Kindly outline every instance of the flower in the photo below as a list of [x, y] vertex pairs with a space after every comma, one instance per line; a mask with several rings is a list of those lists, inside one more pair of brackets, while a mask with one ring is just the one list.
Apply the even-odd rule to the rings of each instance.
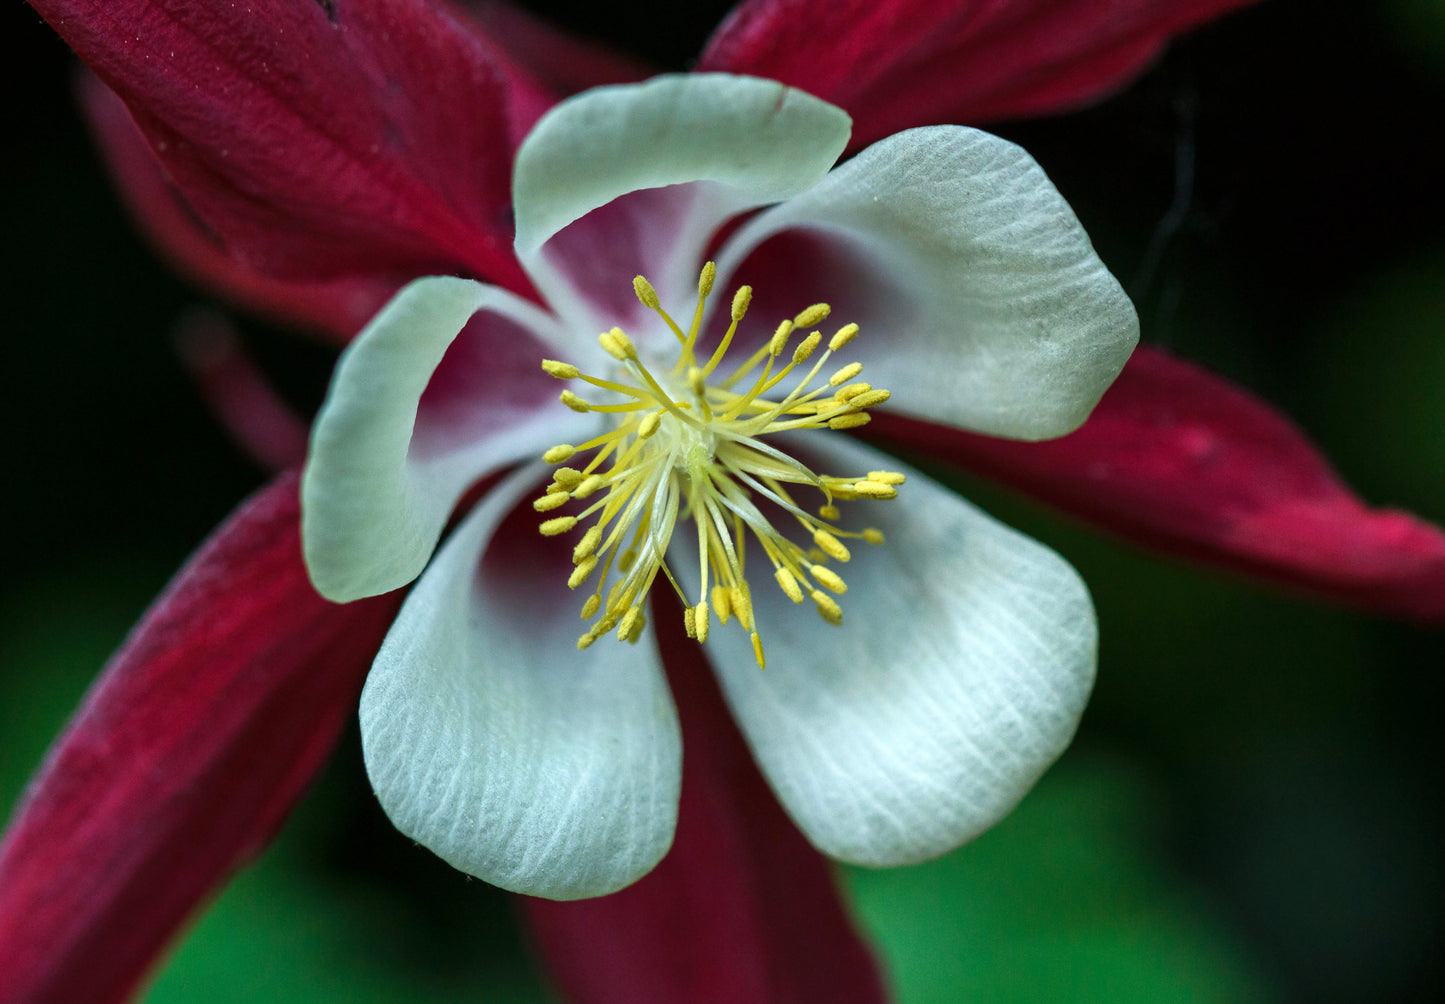
[[[441, 9], [426, 0], [249, 0], [244, 4], [198, 4], [183, 0], [32, 0], [32, 4], [101, 79], [85, 88], [91, 119], [132, 210], [179, 269], [240, 305], [346, 342], [403, 283], [428, 272], [472, 275], [529, 294], [513, 253], [507, 184], [515, 145], [554, 100], [591, 85], [641, 78], [648, 71], [534, 23], [497, 2]], [[330, 751], [400, 597], [393, 595], [336, 607], [315, 595], [301, 560], [295, 476], [286, 474], [245, 503], [184, 566], [101, 675], [17, 809], [0, 852], [0, 966], [17, 995], [39, 1000], [119, 1000], [199, 902], [268, 838]], [[1445, 620], [1445, 536], [1418, 519], [1365, 507], [1303, 435], [1272, 407], [1207, 372], [1142, 346], [1085, 425], [1065, 438], [1035, 444], [976, 436], [903, 416], [880, 415], [868, 431], [935, 450], [1149, 547], [1237, 567], [1350, 603], [1416, 619]], [[694, 648], [668, 618], [655, 625], [687, 745], [677, 842], [657, 870], [617, 895], [567, 904], [528, 900], [527, 911], [561, 988], [578, 1000], [692, 1000], [700, 986], [732, 999], [878, 1000], [883, 992], [873, 964], [838, 902], [826, 870], [767, 794], [705, 674], [689, 671]], [[746, 0], [724, 21], [703, 50], [702, 68], [776, 78], [845, 108], [858, 146], [911, 126], [1063, 111], [1121, 88], [1176, 34], [1238, 5], [1237, 0], [1132, 0], [1115, 4], [1013, 0], [986, 6], [930, 0]]]
[[[860, 426], [888, 393], [857, 379], [882, 377], [910, 412], [998, 435], [1043, 438], [1076, 428], [1123, 365], [1138, 338], [1134, 309], [1043, 172], [1016, 146], [967, 127], [925, 127], [882, 140], [828, 174], [849, 138], [843, 111], [770, 80], [699, 73], [589, 91], [552, 109], [519, 147], [514, 178], [518, 257], [549, 310], [477, 281], [436, 276], [410, 283], [347, 348], [318, 418], [301, 491], [306, 562], [319, 592], [339, 602], [387, 593], [422, 573], [377, 656], [361, 700], [363, 747], [376, 794], [398, 827], [460, 868], [511, 890], [564, 899], [614, 892], [652, 868], [672, 842], [680, 773], [679, 733], [645, 614], [647, 589], [665, 576], [684, 598], [685, 629], [713, 653], [725, 693], [774, 791], [810, 839], [829, 854], [874, 866], [916, 861], [958, 846], [1009, 810], [1071, 738], [1093, 678], [1097, 632], [1086, 590], [1062, 560], [880, 454], [827, 430]], [[839, 316], [861, 318], [823, 337], [829, 305], [808, 303], [754, 320], [768, 289], [790, 296], [799, 276], [836, 281]], [[744, 272], [754, 277], [732, 297], [721, 339], [703, 347], [712, 286]], [[515, 464], [460, 525], [427, 566], [444, 524], [470, 486]], [[762, 269], [767, 244], [802, 232], [810, 243]], [[595, 623], [577, 641], [575, 586], [597, 580], [581, 612]], [[701, 260], [720, 228], [761, 208], [717, 246], [718, 265]], [[556, 401], [556, 377], [609, 396], [594, 405], [569, 388]], [[663, 302], [694, 307], [690, 326], [673, 321]], [[843, 508], [864, 510], [867, 528], [844, 529]], [[555, 513], [572, 501], [597, 523]], [[807, 592], [821, 617], [796, 610]]]

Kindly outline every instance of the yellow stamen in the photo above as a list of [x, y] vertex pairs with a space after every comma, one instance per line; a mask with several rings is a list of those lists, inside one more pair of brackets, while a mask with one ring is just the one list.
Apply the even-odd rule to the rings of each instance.
[[[544, 536], [557, 536], [592, 521], [573, 548], [569, 588], [596, 581], [581, 610], [591, 628], [577, 640], [580, 651], [611, 631], [621, 640], [636, 642], [645, 631], [645, 599], [660, 573], [684, 601], [684, 631], [702, 644], [709, 639], [712, 612], [725, 627], [734, 619], [749, 636], [760, 668], [766, 663], [746, 573], [746, 550], [755, 546], [784, 594], [796, 604], [810, 598], [825, 621], [841, 625], [844, 615], [835, 598], [848, 592], [846, 583], [827, 563], [851, 560], [843, 538], [883, 541], [877, 529], [841, 529], [839, 501], [894, 499], [904, 476], [883, 470], [845, 477], [818, 474], [764, 438], [782, 431], [852, 428], [869, 421], [867, 409], [888, 400], [888, 392], [854, 380], [863, 370], [859, 362], [833, 363], [832, 375], [816, 386], [834, 354], [859, 334], [857, 324], [844, 325], [828, 340], [814, 327], [830, 316], [830, 305], [817, 302], [782, 322], [725, 380], [712, 380], [752, 303], [752, 287], [738, 287], [731, 300], [729, 326], [705, 362], [697, 354], [706, 302], [716, 283], [717, 267], [708, 261], [698, 275], [698, 297], [690, 325], [684, 331], [662, 307], [657, 291], [643, 275], [633, 279], [634, 293], [679, 340], [677, 362], [661, 370], [620, 327], [597, 336], [612, 368], [604, 375], [589, 375], [570, 363], [545, 359], [543, 371], [561, 380], [580, 379], [608, 396], [594, 402], [566, 389], [559, 399], [575, 412], [599, 414], [610, 425], [586, 443], [557, 445], [544, 453], [546, 462], [559, 465], [580, 453], [591, 454], [583, 468], [559, 467], [533, 509], [546, 514], [575, 500], [584, 503], [577, 515], [548, 518], [539, 525]], [[669, 545], [680, 519], [694, 521], [697, 540], [696, 595], [690, 600], [667, 560]], [[802, 544], [785, 536], [759, 502], [797, 521], [805, 533]], [[824, 496], [814, 515], [791, 494], [811, 486]], [[809, 332], [785, 356], [793, 332]]]

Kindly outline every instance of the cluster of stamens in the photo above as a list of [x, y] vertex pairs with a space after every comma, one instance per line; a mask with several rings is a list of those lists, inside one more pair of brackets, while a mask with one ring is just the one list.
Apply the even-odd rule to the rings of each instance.
[[[591, 403], [569, 389], [562, 392], [560, 401], [577, 412], [598, 412], [614, 419], [608, 431], [580, 445], [558, 445], [545, 452], [544, 461], [558, 465], [595, 450], [584, 467], [558, 466], [544, 495], [532, 504], [539, 513], [598, 496], [580, 514], [549, 518], [540, 525], [543, 536], [561, 535], [596, 516], [574, 548], [569, 587], [576, 589], [597, 572], [597, 586], [582, 606], [582, 618], [594, 621], [577, 645], [582, 650], [613, 629], [620, 640], [637, 641], [645, 625], [644, 599], [660, 571], [683, 600], [686, 633], [700, 642], [708, 640], [711, 610], [725, 626], [732, 617], [749, 633], [759, 666], [765, 665], [744, 564], [747, 530], [758, 541], [780, 589], [796, 604], [810, 598], [825, 621], [840, 625], [844, 614], [834, 597], [847, 591], [846, 583], [827, 563], [851, 560], [844, 538], [883, 543], [879, 530], [846, 531], [839, 528], [836, 500], [896, 498], [902, 474], [878, 470], [861, 477], [822, 476], [757, 437], [788, 430], [857, 428], [871, 420], [865, 409], [886, 401], [890, 392], [857, 380], [863, 366], [856, 362], [839, 367], [818, 387], [808, 390], [831, 357], [859, 333], [856, 323], [839, 328], [815, 360], [824, 336], [813, 329], [785, 356], [790, 336], [820, 323], [831, 313], [828, 304], [815, 304], [779, 324], [769, 340], [723, 379], [712, 381], [750, 304], [752, 288], [742, 285], [733, 297], [730, 326], [705, 362], [696, 356], [705, 303], [715, 280], [715, 265], [709, 261], [702, 270], [693, 320], [686, 333], [663, 309], [652, 285], [640, 274], [633, 281], [638, 300], [661, 317], [680, 342], [679, 358], [670, 371], [656, 374], [641, 360], [630, 338], [616, 326], [598, 337], [602, 348], [620, 365], [616, 380], [589, 375], [568, 363], [544, 359], [543, 371], [562, 380], [580, 380], [606, 392], [607, 403]], [[697, 526], [699, 601], [691, 603], [667, 562], [666, 550], [680, 515]], [[805, 548], [782, 535], [755, 503], [754, 494], [793, 516], [812, 542]], [[787, 485], [812, 486], [823, 493], [823, 505], [813, 514], [795, 503]], [[806, 373], [781, 398], [769, 395], [799, 367]], [[756, 372], [746, 390], [735, 390]]]

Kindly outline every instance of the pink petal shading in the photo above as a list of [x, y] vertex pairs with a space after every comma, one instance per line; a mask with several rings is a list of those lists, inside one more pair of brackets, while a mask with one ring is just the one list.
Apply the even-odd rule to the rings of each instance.
[[1108, 95], [1143, 70], [1173, 35], [1251, 1], [1247, 0], [788, 0], [748, 0], [736, 8], [709, 40], [698, 68], [773, 77], [840, 106], [854, 116], [853, 150], [908, 127], [946, 122], [968, 124], [1069, 110]]
[[681, 609], [669, 601], [654, 610], [656, 630], [684, 731], [684, 770], [679, 822], [673, 848], [654, 871], [623, 891], [597, 899], [567, 902], [523, 898], [519, 901], [550, 972], [563, 994], [576, 1004], [731, 1004], [742, 1000], [756, 1004], [873, 1004], [887, 999], [876, 963], [845, 912], [826, 862], [791, 824], [766, 786], [723, 703], [716, 683], [696, 645], [681, 633]]
[[287, 474], [250, 499], [208, 540], [166, 589], [102, 674], [28, 789], [0, 849], [0, 1001], [33, 1004], [124, 1001], [179, 925], [212, 889], [267, 842], [330, 752], [346, 719], [352, 714], [364, 675], [399, 602], [391, 596], [338, 608], [313, 593], [301, 561], [297, 478]]
[[262, 272], [293, 279], [328, 278], [352, 273], [465, 271], [520, 290], [527, 284], [512, 255], [509, 198], [511, 150], [551, 100], [475, 28], [463, 28], [445, 9], [422, 0], [249, 0], [245, 3], [197, 3], [192, 0], [34, 0], [33, 5], [98, 76], [125, 101], [175, 186], [235, 258]]
[[978, 436], [956, 429], [880, 414], [869, 427], [875, 438], [955, 462], [1147, 546], [1228, 566], [1362, 608], [1424, 622], [1445, 623], [1445, 532], [1401, 510], [1367, 508], [1349, 489], [1299, 429], [1271, 407], [1220, 378], [1158, 350], [1141, 346], [1084, 426], [1068, 437], [1040, 443], [1022, 443]]
[[566, 96], [597, 86], [642, 80], [656, 72], [646, 64], [562, 30], [534, 14], [504, 0], [461, 0], [460, 9], [480, 26], [487, 36], [505, 47], [507, 54], [558, 97]]
[[342, 345], [355, 335], [410, 277], [402, 273], [354, 274], [321, 281], [296, 281], [273, 278], [230, 256], [221, 238], [207, 228], [171, 182], [123, 103], [93, 76], [87, 73], [78, 80], [78, 91], [94, 136], [105, 157], [115, 186], [134, 219], [172, 267], [204, 288], [261, 317], [322, 336]]

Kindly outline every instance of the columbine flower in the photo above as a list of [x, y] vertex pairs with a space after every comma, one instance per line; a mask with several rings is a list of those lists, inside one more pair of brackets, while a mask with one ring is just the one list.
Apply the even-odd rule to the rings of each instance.
[[[507, 184], [515, 145], [553, 100], [589, 86], [641, 78], [649, 71], [532, 22], [503, 3], [440, 7], [426, 0], [194, 2], [190, 0], [30, 0], [97, 76], [84, 88], [91, 119], [127, 203], [175, 266], [237, 305], [347, 342], [408, 278], [437, 272], [477, 276], [527, 295], [528, 282], [512, 254]], [[0, 852], [0, 966], [18, 995], [39, 1000], [118, 1000], [137, 983], [187, 915], [271, 835], [329, 754], [398, 602], [397, 594], [336, 607], [315, 595], [301, 560], [295, 476], [283, 474], [223, 523], [152, 607], [99, 678], [16, 810]], [[870, 378], [899, 392], [868, 430], [966, 465], [1148, 547], [1226, 564], [1350, 604], [1435, 623], [1445, 618], [1445, 535], [1417, 518], [1364, 506], [1304, 435], [1270, 405], [1170, 355], [1142, 345], [1085, 426], [1065, 437], [1036, 444], [975, 434], [901, 412], [934, 395], [930, 382], [884, 378], [879, 358], [867, 360]], [[523, 901], [554, 978], [572, 1000], [692, 1001], [703, 986], [720, 999], [882, 1000], [882, 984], [823, 867], [765, 790], [695, 655], [701, 650], [667, 617], [655, 625], [688, 744], [678, 837], [663, 864], [626, 892], [576, 903]], [[698, 63], [703, 69], [755, 74], [801, 87], [851, 113], [855, 148], [912, 126], [1060, 112], [1109, 94], [1141, 70], [1174, 35], [1240, 4], [1241, 0], [962, 3], [942, 0], [744, 0], [712, 35]], [[782, 316], [850, 285], [834, 273], [828, 289], [805, 289], [807, 277], [781, 269], [757, 290], [750, 317]], [[510, 410], [536, 358], [514, 360], [477, 415]], [[850, 569], [845, 631], [858, 632], [864, 586]], [[770, 629], [770, 668], [760, 675], [745, 649], [736, 665], [771, 682], [782, 654]], [[861, 321], [860, 347], [887, 345], [887, 327]], [[536, 561], [535, 525], [496, 539], [521, 541]], [[898, 502], [857, 504], [888, 510], [926, 484], [910, 477]], [[916, 572], [904, 567], [886, 588], [916, 588]], [[897, 553], [897, 534], [857, 560]], [[628, 290], [608, 283], [599, 293], [621, 303]], [[687, 276], [659, 284], [671, 302]], [[795, 609], [779, 628], [811, 622]], [[435, 404], [453, 400], [433, 381]], [[640, 255], [632, 267], [659, 276]]]
[[[653, 587], [676, 592], [683, 605], [657, 604], [710, 652], [733, 711], [780, 799], [817, 847], [848, 860], [886, 866], [952, 849], [1005, 814], [1070, 739], [1093, 679], [1096, 633], [1087, 591], [1061, 559], [839, 431], [863, 424], [892, 388], [898, 409], [995, 434], [1038, 439], [1077, 427], [1122, 366], [1138, 336], [1134, 310], [1041, 170], [1014, 145], [961, 126], [918, 129], [883, 140], [829, 173], [850, 135], [842, 110], [768, 80], [695, 74], [591, 91], [551, 110], [519, 147], [514, 177], [518, 256], [549, 309], [471, 279], [418, 279], [381, 312], [345, 353], [317, 423], [303, 485], [303, 536], [310, 575], [322, 594], [342, 602], [395, 590], [422, 571], [454, 507], [472, 484], [511, 466], [422, 572], [375, 661], [360, 704], [366, 764], [383, 806], [401, 829], [458, 867], [507, 888], [561, 899], [597, 895], [626, 885], [657, 863], [672, 839], [680, 773], [680, 737], [645, 606]], [[768, 306], [812, 291], [832, 282], [834, 307], [807, 299], [780, 312]], [[713, 287], [747, 275], [717, 309]], [[717, 232], [745, 219], [704, 263]]]

